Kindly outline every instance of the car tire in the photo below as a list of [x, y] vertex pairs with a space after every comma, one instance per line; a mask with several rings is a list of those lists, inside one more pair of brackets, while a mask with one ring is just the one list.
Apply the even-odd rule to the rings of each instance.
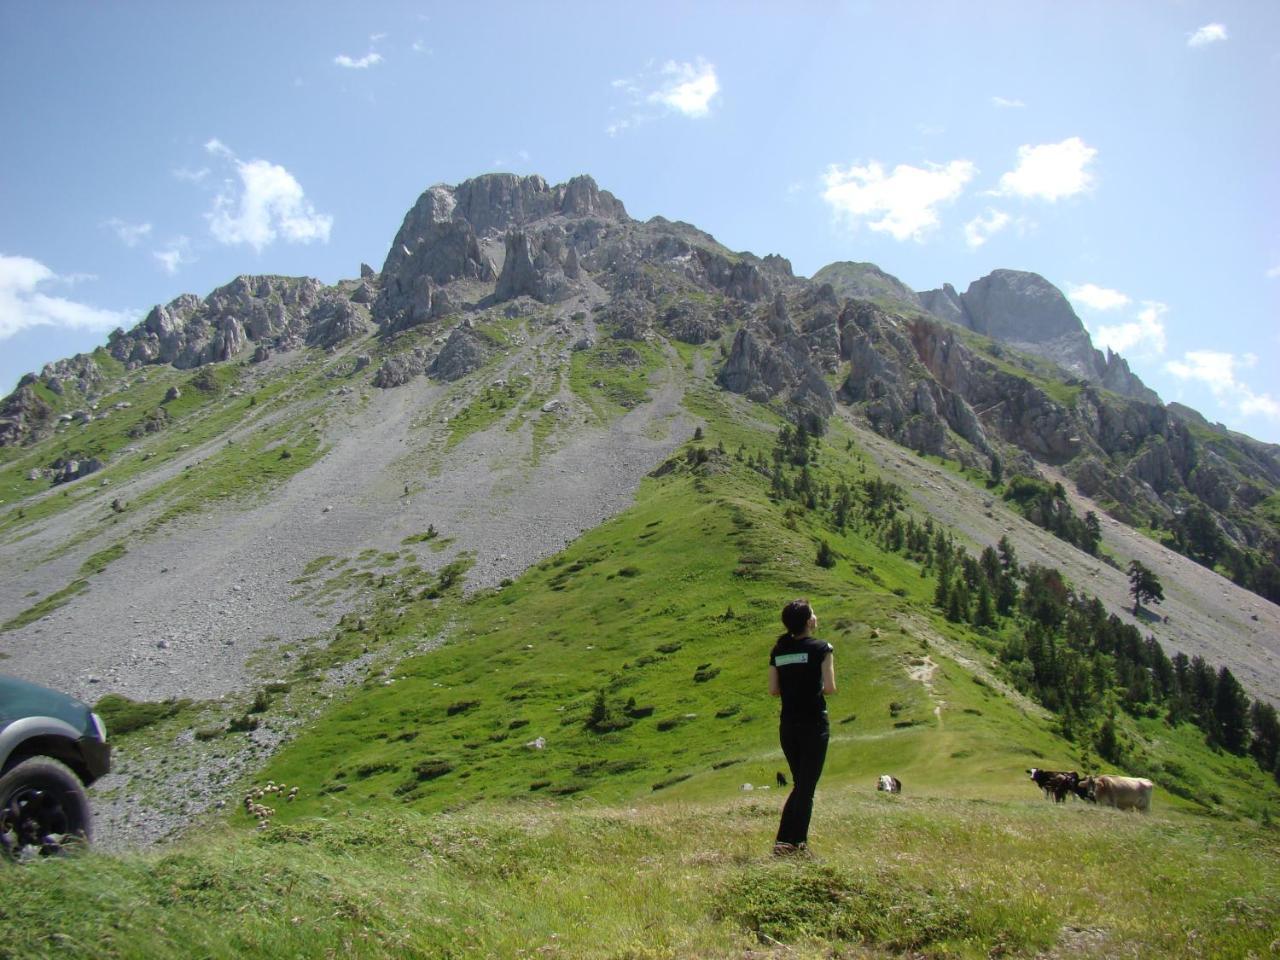
[[89, 842], [92, 835], [92, 817], [89, 802], [82, 783], [73, 771], [61, 762], [47, 757], [33, 757], [20, 762], [0, 776], [0, 855], [14, 859], [58, 855]]

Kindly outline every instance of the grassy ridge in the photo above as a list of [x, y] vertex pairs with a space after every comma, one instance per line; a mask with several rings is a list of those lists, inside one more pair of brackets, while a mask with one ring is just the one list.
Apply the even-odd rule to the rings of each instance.
[[950, 956], [1031, 955], [1192, 957], [1263, 956], [1280, 930], [1280, 859], [1274, 832], [1023, 802], [975, 804], [939, 798], [885, 797], [823, 786], [814, 823], [824, 849], [817, 861], [771, 862], [764, 855], [775, 827], [777, 803], [751, 794], [721, 804], [632, 809], [538, 804], [483, 806], [431, 817], [393, 810], [271, 827], [262, 832], [218, 831], [197, 837], [172, 850], [114, 858], [95, 855], [13, 872], [0, 903], [0, 927], [22, 934], [5, 938], [4, 956], [15, 958], [232, 958], [246, 956], [448, 957], [537, 956], [621, 958], [742, 957], [761, 949], [787, 956]]

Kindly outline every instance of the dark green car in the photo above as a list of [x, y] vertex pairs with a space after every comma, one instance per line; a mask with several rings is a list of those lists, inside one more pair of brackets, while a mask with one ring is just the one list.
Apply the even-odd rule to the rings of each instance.
[[103, 722], [84, 702], [33, 683], [0, 675], [0, 858], [22, 859], [35, 855], [54, 855], [77, 843], [86, 843], [92, 838], [92, 816], [85, 788], [110, 770], [110, 748]]

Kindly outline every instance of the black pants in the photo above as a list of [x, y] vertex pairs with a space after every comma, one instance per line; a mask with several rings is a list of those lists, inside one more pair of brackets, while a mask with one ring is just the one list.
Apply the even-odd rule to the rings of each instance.
[[807, 835], [812, 813], [814, 793], [823, 769], [829, 738], [829, 729], [826, 723], [801, 725], [783, 724], [780, 729], [781, 746], [792, 774], [793, 788], [784, 806], [776, 841], [794, 844], [807, 843]]

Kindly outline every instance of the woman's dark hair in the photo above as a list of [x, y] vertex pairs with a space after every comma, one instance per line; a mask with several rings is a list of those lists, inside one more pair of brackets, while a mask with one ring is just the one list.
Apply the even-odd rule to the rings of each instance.
[[812, 610], [807, 599], [795, 599], [785, 605], [781, 614], [781, 620], [791, 636], [796, 636], [803, 633], [812, 615]]

